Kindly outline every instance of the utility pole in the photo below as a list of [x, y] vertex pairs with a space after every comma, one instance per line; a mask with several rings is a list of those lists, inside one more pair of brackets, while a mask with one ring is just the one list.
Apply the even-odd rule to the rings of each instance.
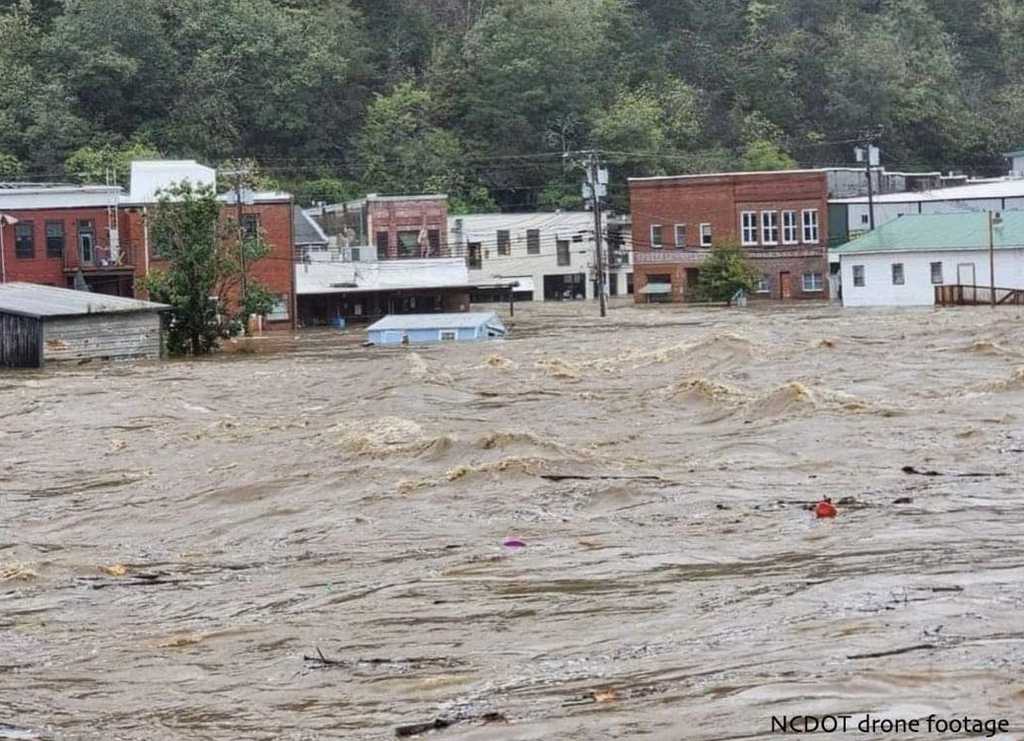
[[872, 150], [875, 144], [881, 136], [881, 129], [873, 131], [865, 132], [862, 137], [863, 141], [863, 154], [867, 179], [868, 197], [869, 217], [870, 229], [873, 231], [876, 225], [875, 219], [874, 200], [874, 188], [872, 176]]
[[989, 248], [990, 278], [990, 302], [992, 309], [996, 306], [995, 283], [994, 242], [994, 229], [997, 223], [1001, 224], [1001, 215], [994, 215], [990, 209], [988, 215]]
[[243, 218], [243, 209], [242, 190], [245, 177], [250, 173], [240, 162], [235, 162], [233, 168], [221, 172], [227, 177], [233, 178], [236, 207], [236, 222], [241, 274], [240, 285], [240, 304], [244, 307], [247, 296], [247, 269], [245, 249], [245, 236], [242, 222]]
[[589, 172], [595, 224], [595, 238], [597, 271], [597, 284], [599, 297], [600, 313], [601, 317], [607, 317], [607, 305], [605, 287], [605, 267], [602, 220], [602, 211], [600, 199], [599, 176], [599, 158], [597, 150], [590, 150], [589, 155]]

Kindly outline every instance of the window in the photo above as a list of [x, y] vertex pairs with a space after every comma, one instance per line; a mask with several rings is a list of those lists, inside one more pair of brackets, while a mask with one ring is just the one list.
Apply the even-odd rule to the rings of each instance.
[[260, 219], [259, 214], [251, 213], [241, 215], [241, 225], [243, 236], [247, 239], [257, 239], [260, 235]]
[[803, 210], [803, 241], [806, 243], [818, 243], [819, 239], [819, 232], [818, 211], [814, 209]]
[[802, 280], [802, 287], [804, 292], [819, 292], [823, 290], [823, 277], [822, 273], [813, 272], [803, 273]]
[[686, 246], [686, 224], [675, 224], [675, 245], [677, 249], [684, 249]]
[[428, 235], [429, 255], [432, 256], [437, 257], [441, 256], [441, 252], [440, 229], [428, 229]]
[[420, 257], [419, 237], [421, 233], [417, 230], [398, 231], [398, 256], [404, 258]]
[[540, 230], [534, 229], [526, 231], [527, 247], [527, 254], [532, 255], [536, 255], [540, 254]]
[[469, 269], [481, 269], [482, 267], [481, 243], [469, 243], [467, 246], [467, 259]]
[[271, 310], [267, 315], [268, 321], [284, 321], [289, 319], [289, 298], [288, 293], [274, 296], [274, 304]]
[[557, 240], [556, 244], [557, 260], [557, 265], [562, 266], [569, 266], [571, 263], [570, 242], [565, 240]]
[[854, 287], [865, 287], [865, 269], [863, 265], [855, 265], [852, 269]]
[[758, 241], [757, 237], [758, 229], [758, 216], [756, 212], [746, 211], [741, 214], [741, 232], [742, 244], [745, 246], [757, 245]]
[[28, 222], [22, 221], [15, 225], [15, 256], [19, 259], [33, 259], [35, 256], [34, 233], [34, 227], [32, 222]]
[[782, 238], [783, 244], [796, 244], [798, 241], [798, 220], [796, 211], [782, 211], [783, 225]]
[[662, 225], [651, 225], [650, 229], [651, 233], [651, 247], [654, 249], [661, 249], [663, 246], [662, 229]]
[[870, 221], [869, 216], [868, 214], [862, 214], [861, 217], [861, 224], [864, 225], [869, 225]]
[[94, 258], [95, 235], [93, 222], [89, 220], [80, 220], [77, 225], [79, 250], [80, 261], [84, 264], [93, 264]]
[[390, 248], [390, 243], [389, 232], [385, 231], [378, 231], [376, 235], [376, 243], [379, 259], [387, 259]]
[[764, 245], [777, 245], [779, 241], [779, 235], [778, 212], [774, 211], [765, 211], [761, 213], [762, 219], [762, 241]]
[[352, 247], [351, 250], [351, 257], [352, 261], [357, 262], [361, 262], [361, 251], [359, 247]]
[[439, 340], [443, 342], [452, 342], [457, 341], [458, 334], [456, 330], [439, 330]]
[[757, 293], [770, 293], [771, 289], [770, 277], [767, 275], [763, 275], [758, 281], [755, 289]]
[[901, 263], [897, 263], [891, 265], [892, 273], [892, 285], [904, 285], [905, 283], [904, 265]]
[[46, 256], [49, 258], [62, 258], [64, 254], [65, 244], [65, 232], [64, 223], [59, 221], [49, 221], [45, 223], [46, 235]]
[[707, 223], [700, 224], [700, 238], [702, 247], [712, 247], [712, 231], [711, 224]]
[[497, 230], [497, 253], [501, 256], [509, 256], [511, 253], [511, 243], [510, 232], [507, 230]]
[[943, 284], [943, 262], [930, 262], [931, 278], [931, 283], [935, 285], [939, 285]]

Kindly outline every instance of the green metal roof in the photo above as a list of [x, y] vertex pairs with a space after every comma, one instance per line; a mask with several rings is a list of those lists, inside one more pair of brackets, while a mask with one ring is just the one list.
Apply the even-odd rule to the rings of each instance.
[[[850, 254], [989, 249], [988, 212], [966, 212], [942, 214], [905, 215], [831, 251], [839, 255]], [[993, 229], [995, 249], [1024, 248], [1024, 211], [1002, 212], [1002, 225]]]

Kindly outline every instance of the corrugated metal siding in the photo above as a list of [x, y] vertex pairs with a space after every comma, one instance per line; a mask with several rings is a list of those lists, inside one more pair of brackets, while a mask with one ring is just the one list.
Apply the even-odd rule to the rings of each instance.
[[39, 319], [4, 313], [0, 313], [0, 368], [39, 368], [42, 363], [42, 324]]
[[45, 360], [50, 361], [72, 361], [86, 359], [109, 359], [118, 360], [159, 358], [161, 346], [161, 328], [159, 315], [151, 312], [128, 314], [109, 314], [80, 317], [50, 319], [45, 321], [43, 343]]

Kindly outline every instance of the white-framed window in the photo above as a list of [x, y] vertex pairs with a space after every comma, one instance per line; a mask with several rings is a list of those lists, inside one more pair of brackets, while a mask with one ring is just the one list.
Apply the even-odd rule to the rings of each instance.
[[802, 211], [803, 217], [803, 242], [808, 243], [815, 244], [819, 242], [819, 230], [818, 209], [807, 209]]
[[770, 277], [767, 275], [762, 275], [760, 279], [758, 280], [755, 291], [758, 293], [771, 293], [771, 288]]
[[682, 249], [686, 247], [686, 224], [675, 224], [675, 247], [678, 249]]
[[765, 211], [761, 213], [762, 225], [762, 243], [765, 245], [777, 245], [779, 241], [779, 232], [778, 211]]
[[289, 319], [289, 296], [285, 293], [274, 297], [274, 304], [272, 309], [267, 315], [268, 321], [284, 321]]
[[892, 273], [892, 285], [905, 285], [905, 276], [904, 265], [901, 263], [896, 263], [891, 265]]
[[803, 274], [802, 279], [802, 287], [804, 292], [819, 292], [823, 291], [823, 277], [822, 273], [816, 272], [808, 272]]
[[943, 276], [943, 262], [930, 262], [931, 282], [934, 285], [942, 285], [944, 281]]
[[457, 341], [458, 335], [457, 330], [439, 330], [439, 340], [442, 342], [452, 342]]
[[796, 211], [789, 210], [782, 212], [782, 242], [787, 245], [796, 244], [798, 241], [798, 219]]
[[863, 287], [866, 285], [865, 280], [865, 266], [861, 265], [855, 265], [852, 267], [853, 283], [854, 287]]
[[862, 214], [861, 217], [861, 224], [864, 225], [869, 225], [870, 221], [869, 216], [869, 214]]
[[663, 231], [661, 225], [652, 224], [650, 228], [650, 237], [651, 247], [654, 249], [661, 249], [663, 246]]
[[758, 212], [746, 211], [741, 213], [741, 237], [742, 245], [747, 246], [757, 245], [758, 241]]
[[712, 227], [710, 223], [702, 223], [700, 226], [700, 238], [702, 247], [711, 247], [713, 243], [712, 232]]

